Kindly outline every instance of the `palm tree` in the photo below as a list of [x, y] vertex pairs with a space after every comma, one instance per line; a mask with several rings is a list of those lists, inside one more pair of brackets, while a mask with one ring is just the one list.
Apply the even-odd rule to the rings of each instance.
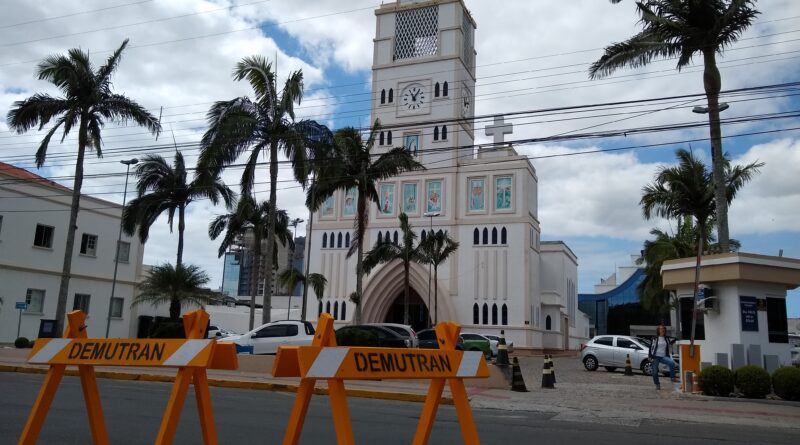
[[[262, 281], [262, 241], [269, 238], [267, 234], [271, 204], [267, 201], [258, 203], [249, 195], [242, 195], [233, 212], [225, 215], [220, 215], [213, 219], [209, 225], [208, 232], [210, 239], [215, 240], [225, 231], [218, 252], [218, 256], [222, 257], [228, 249], [239, 244], [242, 240], [252, 236], [252, 260], [250, 264], [251, 269], [250, 308], [249, 330], [254, 328], [255, 301], [258, 290], [258, 286]], [[283, 245], [289, 244], [293, 245], [292, 234], [289, 228], [289, 216], [284, 210], [278, 210], [276, 213], [277, 221], [272, 242], [279, 242]], [[272, 255], [277, 256], [277, 248], [272, 250]], [[272, 275], [268, 272], [267, 277]], [[264, 290], [266, 294], [266, 284]]]
[[309, 188], [307, 195], [307, 206], [312, 212], [318, 210], [327, 197], [331, 196], [337, 190], [345, 191], [353, 189], [357, 191], [357, 203], [354, 227], [354, 239], [346, 256], [349, 257], [357, 253], [356, 280], [354, 321], [357, 325], [361, 319], [361, 306], [363, 294], [363, 276], [365, 272], [363, 262], [363, 244], [368, 225], [368, 202], [380, 203], [377, 188], [377, 183], [407, 171], [425, 170], [404, 147], [395, 147], [379, 155], [372, 153], [381, 124], [376, 120], [366, 141], [362, 137], [361, 132], [354, 128], [348, 127], [337, 130], [334, 135], [334, 154], [335, 162], [327, 162], [320, 166], [318, 178]]
[[[675, 152], [679, 162], [677, 166], [663, 167], [657, 172], [654, 184], [645, 185], [640, 203], [645, 218], [649, 220], [653, 217], [694, 219], [697, 259], [695, 277], [695, 299], [698, 285], [701, 255], [709, 226], [716, 215], [716, 209], [714, 195], [715, 188], [711, 174], [703, 163], [690, 152], [684, 149], [680, 149]], [[764, 164], [756, 162], [747, 165], [731, 167], [730, 162], [724, 158], [723, 169], [726, 187], [726, 202], [730, 204], [739, 189], [753, 177]], [[693, 346], [696, 317], [696, 311], [693, 310], [692, 331], [689, 343]]]
[[44, 165], [49, 144], [53, 135], [63, 126], [62, 143], [73, 127], [78, 126], [78, 149], [75, 170], [72, 198], [56, 313], [56, 333], [63, 330], [69, 284], [83, 177], [83, 165], [86, 148], [94, 149], [97, 156], [102, 156], [102, 139], [101, 130], [106, 122], [126, 122], [130, 120], [156, 134], [161, 130], [158, 119], [137, 103], [126, 96], [112, 92], [111, 75], [117, 70], [123, 51], [128, 43], [127, 38], [118, 49], [109, 57], [104, 65], [95, 70], [89, 59], [88, 53], [76, 48], [70, 49], [66, 55], [52, 55], [44, 59], [38, 66], [38, 78], [54, 84], [64, 96], [56, 97], [43, 93], [36, 94], [22, 101], [16, 101], [8, 114], [7, 122], [10, 128], [21, 134], [37, 126], [40, 131], [55, 118], [54, 124], [42, 140], [35, 155], [37, 169]]
[[424, 263], [432, 265], [434, 274], [434, 314], [433, 321], [434, 325], [438, 323], [438, 269], [439, 265], [445, 262], [459, 247], [459, 243], [451, 238], [449, 234], [440, 230], [427, 236], [421, 243], [422, 257]]
[[208, 283], [210, 279], [208, 275], [196, 265], [186, 264], [178, 264], [177, 266], [167, 263], [160, 265], [154, 266], [142, 282], [138, 285], [139, 293], [134, 299], [132, 306], [146, 303], [155, 306], [165, 303], [169, 303], [169, 312], [171, 321], [177, 321], [180, 317], [181, 307], [191, 304], [201, 306], [207, 304], [211, 301], [209, 292], [200, 287]]
[[[246, 151], [250, 152], [241, 180], [242, 195], [250, 195], [253, 188], [255, 172], [261, 154], [269, 154], [270, 194], [269, 209], [276, 209], [276, 201], [278, 166], [278, 155], [281, 151], [290, 161], [296, 179], [305, 187], [309, 169], [307, 152], [310, 138], [329, 132], [326, 127], [311, 120], [295, 121], [294, 105], [300, 103], [303, 95], [303, 75], [301, 70], [290, 73], [279, 95], [276, 86], [276, 77], [266, 59], [260, 56], [245, 57], [234, 69], [233, 76], [236, 81], [247, 79], [255, 93], [255, 101], [245, 97], [215, 103], [207, 114], [209, 128], [203, 137], [199, 165], [219, 170], [233, 163]], [[272, 270], [273, 261], [274, 229], [277, 223], [277, 215], [272, 211], [267, 220], [266, 270]], [[269, 323], [272, 291], [272, 277], [269, 272], [266, 276], [262, 323]]]
[[408, 221], [408, 217], [405, 213], [401, 213], [399, 217], [402, 236], [402, 243], [398, 244], [388, 241], [378, 244], [366, 253], [363, 262], [363, 270], [365, 274], [369, 274], [373, 268], [380, 264], [388, 263], [397, 260], [403, 262], [404, 274], [404, 324], [408, 325], [410, 317], [409, 311], [410, 297], [409, 272], [411, 263], [425, 263], [425, 257], [419, 245], [414, 245], [417, 237], [416, 233], [412, 230]]
[[[322, 300], [327, 281], [326, 277], [322, 274], [318, 273], [309, 273], [307, 279], [305, 274], [292, 267], [290, 263], [288, 268], [281, 272], [277, 277], [278, 283], [288, 289], [290, 301], [293, 289], [299, 284], [302, 284], [304, 288], [309, 287], [313, 290], [318, 300]], [[290, 307], [287, 313], [287, 320], [289, 317]]]
[[177, 265], [182, 264], [184, 243], [185, 215], [186, 207], [192, 202], [199, 199], [208, 199], [215, 205], [221, 200], [229, 207], [234, 201], [234, 192], [223, 183], [219, 173], [199, 170], [192, 181], [187, 184], [187, 172], [183, 156], [180, 151], [176, 151], [172, 167], [159, 155], [149, 155], [136, 167], [135, 174], [138, 178], [137, 186], [138, 196], [125, 206], [123, 211], [122, 222], [125, 233], [131, 236], [138, 229], [138, 235], [142, 243], [147, 241], [150, 228], [161, 214], [167, 211], [169, 227], [172, 232], [175, 213], [178, 213], [178, 232]]
[[738, 40], [759, 13], [754, 7], [754, 1], [748, 0], [645, 0], [636, 2], [643, 30], [626, 41], [613, 44], [605, 48], [604, 55], [590, 67], [590, 78], [597, 78], [606, 76], [623, 67], [635, 68], [646, 65], [656, 58], [677, 58], [677, 70], [690, 64], [694, 55], [698, 53], [703, 56], [704, 72], [703, 76], [709, 122], [714, 186], [714, 195], [716, 202], [718, 237], [722, 252], [729, 252], [728, 202], [726, 198], [725, 163], [722, 148], [719, 99], [721, 88], [721, 77], [717, 66], [716, 55]]

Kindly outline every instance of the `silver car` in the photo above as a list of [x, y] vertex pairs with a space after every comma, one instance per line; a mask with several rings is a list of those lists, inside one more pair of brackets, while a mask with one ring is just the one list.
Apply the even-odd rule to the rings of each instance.
[[[648, 356], [650, 341], [640, 337], [613, 335], [601, 335], [593, 338], [587, 343], [581, 346], [581, 359], [586, 370], [594, 371], [603, 366], [609, 373], [625, 366], [626, 358], [629, 354], [632, 367], [640, 369], [644, 375], [651, 375], [651, 362]], [[670, 369], [662, 363], [658, 369], [667, 376]], [[679, 356], [674, 353], [673, 358], [678, 366]], [[680, 372], [676, 366], [676, 375]]]
[[400, 324], [394, 323], [367, 323], [370, 325], [381, 326], [391, 330], [405, 338], [409, 339], [412, 348], [419, 348], [419, 341], [416, 333], [411, 326], [407, 325]]

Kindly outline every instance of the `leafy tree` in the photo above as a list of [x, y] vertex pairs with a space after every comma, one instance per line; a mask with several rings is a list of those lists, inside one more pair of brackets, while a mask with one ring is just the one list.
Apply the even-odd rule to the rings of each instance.
[[590, 67], [590, 78], [604, 77], [623, 67], [635, 68], [647, 65], [654, 59], [665, 58], [677, 58], [677, 70], [687, 67], [697, 53], [703, 57], [704, 71], [703, 78], [708, 107], [714, 186], [717, 214], [717, 223], [720, 247], [724, 253], [730, 251], [729, 243], [727, 186], [725, 180], [725, 161], [722, 149], [719, 100], [721, 88], [721, 77], [717, 65], [716, 57], [737, 40], [759, 13], [754, 7], [755, 2], [750, 0], [644, 0], [636, 2], [642, 31], [625, 41], [607, 46], [603, 56]]
[[[689, 221], [694, 220], [694, 236], [698, 267], [695, 278], [695, 293], [698, 285], [700, 260], [704, 247], [704, 243], [709, 236], [708, 230], [716, 213], [712, 175], [701, 161], [694, 157], [693, 153], [682, 148], [675, 152], [679, 162], [677, 166], [664, 166], [657, 172], [654, 183], [645, 186], [640, 203], [645, 218], [649, 220], [656, 216], [671, 219], [682, 218]], [[732, 166], [726, 158], [723, 164], [727, 202], [731, 202], [739, 189], [749, 182], [764, 164], [756, 162], [743, 166]], [[693, 346], [696, 311], [693, 311], [692, 332], [690, 340]]]
[[[269, 225], [268, 221], [271, 207], [269, 202], [263, 201], [258, 203], [249, 195], [242, 195], [232, 213], [220, 215], [213, 219], [209, 225], [208, 232], [210, 239], [215, 240], [224, 232], [218, 252], [218, 256], [222, 257], [227, 250], [252, 236], [251, 285], [250, 311], [249, 330], [254, 329], [255, 301], [258, 289], [258, 284], [262, 282], [262, 269], [261, 265], [262, 257], [262, 242], [269, 239], [267, 232]], [[284, 246], [288, 243], [293, 245], [292, 234], [289, 228], [289, 216], [284, 210], [279, 210], [275, 213], [277, 217], [274, 232], [273, 242], [279, 242]], [[273, 248], [272, 253], [273, 257], [277, 257], [277, 248]], [[276, 264], [277, 259], [273, 258]]]
[[169, 303], [169, 316], [172, 321], [177, 321], [180, 317], [181, 307], [191, 304], [201, 306], [207, 304], [212, 300], [209, 292], [201, 287], [210, 281], [209, 277], [199, 266], [188, 264], [180, 264], [176, 266], [166, 263], [161, 265], [154, 266], [138, 287], [139, 293], [134, 299], [132, 305], [147, 304], [155, 306], [165, 303]]
[[88, 53], [76, 48], [70, 49], [66, 55], [51, 55], [38, 64], [38, 79], [50, 82], [58, 88], [64, 96], [54, 97], [45, 93], [38, 93], [24, 100], [15, 102], [7, 117], [9, 128], [21, 134], [37, 126], [40, 131], [54, 119], [54, 123], [42, 140], [35, 155], [37, 168], [44, 166], [51, 137], [63, 126], [61, 143], [74, 127], [78, 127], [78, 147], [69, 220], [56, 312], [56, 332], [63, 331], [77, 222], [84, 172], [84, 160], [86, 149], [94, 150], [98, 157], [102, 156], [102, 129], [106, 122], [126, 122], [130, 120], [156, 134], [162, 129], [157, 118], [140, 105], [125, 95], [114, 93], [112, 89], [111, 75], [117, 70], [123, 51], [128, 43], [127, 38], [116, 51], [107, 59], [106, 63], [95, 70]]
[[368, 226], [369, 213], [368, 204], [372, 202], [378, 205], [379, 197], [377, 186], [379, 182], [396, 176], [406, 171], [423, 170], [423, 166], [403, 147], [395, 147], [379, 155], [373, 153], [376, 137], [380, 130], [380, 122], [376, 120], [366, 141], [357, 129], [350, 127], [337, 130], [334, 135], [334, 148], [333, 161], [320, 165], [318, 178], [309, 188], [307, 195], [307, 206], [312, 212], [318, 210], [326, 199], [338, 190], [344, 191], [355, 189], [357, 193], [357, 201], [353, 241], [348, 252], [347, 257], [357, 254], [356, 277], [356, 291], [350, 296], [356, 296], [353, 300], [356, 306], [354, 313], [354, 323], [361, 323], [361, 305], [363, 294], [363, 277], [365, 273], [363, 261], [363, 244]]
[[422, 261], [423, 263], [432, 265], [434, 274], [434, 314], [433, 321], [434, 325], [438, 323], [438, 286], [435, 284], [438, 283], [438, 267], [448, 259], [459, 248], [459, 243], [451, 238], [447, 233], [440, 230], [427, 236], [420, 244], [422, 255]]
[[411, 263], [425, 263], [425, 257], [419, 245], [414, 246], [417, 236], [412, 229], [408, 221], [408, 217], [405, 213], [401, 213], [399, 217], [402, 236], [402, 242], [398, 244], [388, 240], [374, 246], [365, 256], [363, 262], [363, 270], [365, 274], [369, 274], [377, 265], [392, 262], [396, 260], [403, 262], [404, 274], [404, 324], [408, 325], [410, 319], [409, 312], [410, 296], [409, 273]]
[[175, 213], [178, 213], [178, 231], [177, 264], [182, 264], [184, 244], [185, 212], [188, 205], [198, 199], [208, 199], [215, 205], [222, 201], [229, 207], [234, 201], [234, 192], [223, 183], [219, 174], [199, 170], [192, 181], [187, 183], [187, 172], [183, 156], [180, 151], [176, 151], [172, 167], [161, 155], [148, 155], [136, 167], [135, 174], [138, 178], [137, 187], [138, 197], [129, 202], [124, 209], [122, 219], [123, 229], [127, 235], [131, 235], [136, 231], [142, 243], [147, 241], [150, 228], [161, 214], [167, 211], [169, 227], [172, 232]]
[[[311, 120], [295, 121], [294, 105], [300, 103], [303, 95], [303, 75], [301, 70], [290, 73], [281, 92], [277, 92], [276, 77], [269, 62], [261, 56], [245, 57], [234, 69], [233, 76], [236, 81], [247, 80], [255, 92], [255, 100], [245, 97], [214, 103], [207, 115], [209, 128], [203, 137], [199, 165], [214, 170], [219, 170], [235, 162], [240, 156], [249, 151], [249, 155], [241, 178], [242, 195], [250, 195], [253, 189], [256, 168], [262, 155], [268, 155], [270, 182], [269, 209], [276, 209], [276, 200], [279, 152], [283, 153], [291, 163], [295, 178], [305, 187], [309, 171], [308, 154], [309, 140], [330, 132], [326, 127]], [[274, 229], [277, 223], [277, 214], [271, 211], [267, 220], [266, 270], [273, 270]], [[266, 273], [262, 323], [270, 322], [272, 288], [272, 275]]]

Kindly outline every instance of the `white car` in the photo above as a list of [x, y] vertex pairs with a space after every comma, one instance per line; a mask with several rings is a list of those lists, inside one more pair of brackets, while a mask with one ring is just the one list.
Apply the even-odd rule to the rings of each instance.
[[212, 325], [209, 326], [208, 334], [207, 338], [212, 339], [221, 339], [233, 336], [238, 336], [240, 334]]
[[800, 346], [796, 346], [791, 349], [790, 354], [791, 352], [791, 364], [796, 367], [800, 367]]
[[313, 339], [315, 332], [313, 325], [307, 321], [287, 320], [282, 320], [265, 324], [253, 330], [241, 335], [228, 337], [223, 340], [230, 341], [236, 344], [237, 353], [266, 354], [276, 354], [279, 346], [299, 346], [310, 345]]
[[[490, 340], [490, 346], [493, 352], [493, 355], [497, 356], [497, 347], [499, 344], [500, 336], [494, 335], [483, 334], [483, 336]], [[507, 352], [512, 354], [514, 350], [513, 342], [506, 340]]]
[[419, 341], [416, 333], [411, 326], [402, 324], [392, 323], [369, 323], [369, 325], [381, 326], [391, 330], [404, 337], [409, 339], [411, 344], [412, 348], [419, 348]]

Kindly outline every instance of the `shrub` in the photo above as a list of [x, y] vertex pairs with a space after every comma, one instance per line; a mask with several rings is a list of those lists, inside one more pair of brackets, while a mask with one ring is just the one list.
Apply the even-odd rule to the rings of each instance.
[[341, 330], [335, 332], [337, 345], [342, 346], [355, 346], [376, 347], [380, 345], [379, 340], [377, 335], [371, 332], [354, 329], [347, 329]]
[[726, 367], [715, 365], [706, 368], [701, 371], [698, 377], [699, 385], [705, 395], [728, 397], [734, 391], [734, 373]]
[[764, 398], [771, 390], [771, 383], [769, 373], [761, 367], [753, 365], [748, 365], [738, 369], [735, 373], [735, 386], [746, 398]]
[[175, 322], [165, 321], [158, 324], [155, 328], [150, 336], [152, 338], [185, 338], [185, 334], [184, 327], [182, 322]]
[[775, 394], [785, 400], [800, 401], [800, 368], [787, 367], [783, 367], [778, 369], [773, 373], [772, 382]]
[[35, 344], [36, 339], [31, 339], [29, 342], [27, 347], [29, 348], [33, 348]]
[[16, 348], [27, 348], [29, 344], [29, 340], [25, 337], [20, 337], [15, 340], [14, 344]]

